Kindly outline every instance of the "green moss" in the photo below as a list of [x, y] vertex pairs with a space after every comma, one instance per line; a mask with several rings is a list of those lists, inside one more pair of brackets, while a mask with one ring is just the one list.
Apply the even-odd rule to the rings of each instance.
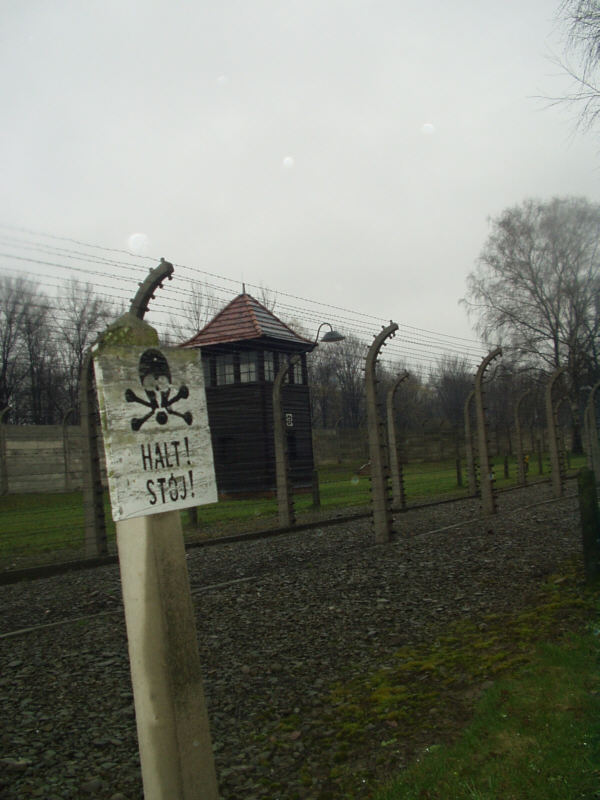
[[104, 353], [110, 347], [137, 346], [159, 346], [159, 339], [157, 331], [150, 325], [129, 312], [127, 312], [108, 327], [100, 336], [95, 351]]
[[[473, 692], [471, 701], [465, 700], [464, 687], [474, 688], [529, 663], [537, 643], [560, 635], [562, 620], [580, 616], [587, 603], [575, 570], [571, 568], [561, 576], [551, 578], [541, 588], [537, 600], [527, 611], [503, 614], [495, 613], [476, 620], [457, 620], [448, 631], [431, 642], [399, 648], [386, 666], [369, 673], [349, 669], [347, 681], [337, 681], [319, 701], [319, 719], [306, 734], [306, 720], [300, 715], [291, 715], [275, 725], [275, 747], [289, 747], [289, 731], [303, 725], [303, 742], [306, 748], [326, 753], [331, 767], [329, 778], [337, 787], [332, 795], [338, 798], [365, 797], [357, 788], [357, 768], [366, 747], [371, 747], [371, 761], [382, 769], [398, 766], [399, 743], [423, 728], [424, 720], [431, 720], [432, 731], [445, 720], [468, 713], [467, 702], [473, 702], [478, 692]], [[309, 785], [309, 774], [304, 772], [305, 785]]]
[[494, 685], [484, 696], [470, 726], [452, 747], [427, 748], [427, 756], [417, 761], [399, 775], [396, 782], [376, 796], [381, 800], [412, 800], [416, 798], [454, 798], [462, 800], [505, 798], [529, 798], [533, 800], [563, 800], [597, 796], [599, 742], [598, 641], [589, 637], [570, 634], [557, 644], [539, 644], [530, 667], [518, 671]]

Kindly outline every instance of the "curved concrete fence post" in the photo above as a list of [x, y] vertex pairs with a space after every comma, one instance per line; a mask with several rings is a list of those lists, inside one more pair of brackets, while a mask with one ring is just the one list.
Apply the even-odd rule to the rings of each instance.
[[[85, 536], [85, 551], [87, 558], [107, 554], [106, 523], [104, 509], [104, 489], [102, 483], [100, 464], [101, 443], [96, 422], [96, 396], [91, 347], [86, 353], [83, 360], [80, 379], [79, 401], [82, 448], [83, 497]], [[142, 321], [150, 301], [166, 279], [171, 280], [174, 269], [173, 265], [162, 257], [159, 266], [150, 269], [148, 276], [140, 284], [135, 296], [131, 301], [129, 314]]]
[[480, 473], [481, 495], [484, 515], [492, 515], [496, 513], [496, 502], [494, 488], [494, 478], [489, 458], [485, 410], [483, 402], [483, 379], [486, 369], [492, 360], [502, 355], [502, 348], [497, 348], [484, 358], [478, 369], [475, 380], [475, 401]]
[[386, 401], [388, 445], [392, 490], [392, 501], [394, 507], [398, 507], [404, 510], [406, 507], [406, 499], [405, 495], [402, 464], [400, 458], [396, 424], [394, 413], [394, 398], [397, 390], [401, 383], [409, 377], [408, 371], [403, 371], [397, 378], [391, 387], [387, 390]]
[[68, 492], [72, 491], [72, 472], [71, 459], [68, 429], [68, 424], [69, 418], [74, 414], [74, 409], [70, 407], [64, 415], [62, 421], [63, 454], [64, 470], [64, 491]]
[[387, 438], [384, 431], [384, 422], [378, 406], [376, 386], [377, 385], [376, 370], [377, 357], [387, 338], [393, 336], [399, 325], [392, 322], [377, 335], [367, 354], [365, 368], [367, 420], [371, 469], [371, 492], [372, 508], [375, 539], [377, 543], [386, 543], [390, 540], [392, 519], [391, 501], [388, 484], [389, 474], [389, 465], [387, 455]]
[[600, 540], [598, 536], [598, 531], [600, 527], [600, 517], [596, 481], [593, 471], [587, 468], [582, 468], [578, 474], [578, 493], [581, 524], [584, 570], [587, 583], [597, 585], [600, 574]]
[[0, 495], [2, 496], [8, 494], [8, 466], [7, 459], [6, 436], [6, 424], [4, 420], [10, 410], [10, 406], [6, 406], [0, 413]]
[[569, 412], [574, 429], [577, 423], [573, 411], [573, 407], [571, 401], [566, 395], [559, 399], [555, 405], [556, 411], [557, 429], [557, 439], [559, 447], [559, 455], [561, 467], [564, 471], [564, 477], [566, 477], [566, 473], [569, 463], [569, 455], [567, 445], [562, 427], [559, 423], [560, 417], [560, 412], [563, 406], [567, 408]]
[[587, 402], [586, 404], [583, 417], [584, 439], [584, 446], [586, 457], [586, 462], [589, 469], [593, 470], [592, 455], [592, 439], [590, 419], [590, 410], [589, 405]]
[[588, 448], [588, 464], [595, 474], [596, 482], [600, 481], [600, 445], [598, 439], [597, 421], [596, 412], [596, 394], [600, 386], [600, 381], [595, 383], [590, 392], [586, 406], [584, 417], [586, 421]]
[[295, 523], [295, 514], [292, 490], [289, 472], [289, 464], [282, 404], [282, 388], [285, 377], [293, 366], [301, 361], [300, 355], [295, 355], [280, 367], [273, 384], [273, 419], [276, 477], [279, 524], [282, 527], [292, 527]]
[[89, 558], [107, 554], [106, 522], [104, 508], [104, 494], [102, 482], [100, 463], [101, 442], [96, 417], [96, 397], [91, 349], [84, 356], [81, 373], [79, 396], [82, 454], [85, 555]]
[[525, 390], [518, 398], [515, 405], [514, 418], [516, 437], [517, 462], [518, 468], [518, 481], [520, 485], [526, 485], [527, 481], [527, 471], [525, 461], [520, 415], [521, 406], [524, 400], [531, 394], [531, 390]]
[[548, 432], [550, 457], [552, 474], [551, 475], [553, 494], [556, 498], [562, 496], [564, 492], [564, 465], [562, 462], [558, 438], [557, 413], [557, 407], [554, 403], [552, 393], [557, 381], [565, 371], [565, 367], [560, 367], [555, 369], [547, 383], [545, 393], [546, 419]]
[[474, 403], [475, 391], [473, 388], [467, 396], [464, 406], [465, 447], [465, 452], [467, 467], [469, 491], [472, 496], [476, 496], [478, 491], [477, 479], [472, 429], [471, 422], [471, 415]]

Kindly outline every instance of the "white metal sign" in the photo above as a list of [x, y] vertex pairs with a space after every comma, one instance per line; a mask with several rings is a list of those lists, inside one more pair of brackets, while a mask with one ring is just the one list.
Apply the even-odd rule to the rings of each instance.
[[217, 491], [202, 369], [199, 352], [189, 349], [130, 346], [103, 346], [101, 352], [93, 356], [105, 450], [113, 520], [119, 520], [200, 505], [217, 501]]

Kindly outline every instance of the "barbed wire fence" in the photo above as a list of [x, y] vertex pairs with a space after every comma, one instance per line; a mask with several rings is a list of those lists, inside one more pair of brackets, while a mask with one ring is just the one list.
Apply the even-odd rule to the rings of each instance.
[[[269, 304], [275, 315], [310, 340], [323, 321], [340, 330], [353, 345], [348, 367], [358, 409], [350, 425], [344, 417], [337, 384], [328, 385], [337, 403], [335, 421], [323, 430], [313, 427], [314, 449], [306, 454], [307, 468], [314, 458], [320, 470], [320, 511], [311, 508], [312, 519], [327, 516], [342, 484], [343, 502], [353, 510], [368, 506], [368, 447], [364, 416], [364, 358], [374, 338], [389, 320], [307, 297], [296, 296], [274, 287], [245, 284], [194, 265], [174, 263], [175, 277], [157, 293], [144, 319], [157, 329], [162, 343], [179, 344], [173, 330], [178, 322], [188, 320], [206, 322], [243, 290]], [[78, 426], [69, 424], [72, 408], [60, 408], [60, 424], [43, 426], [44, 435], [26, 425], [0, 424], [4, 471], [3, 488], [4, 520], [0, 525], [0, 562], [9, 568], [22, 564], [34, 552], [37, 561], [65, 558], [64, 550], [76, 558], [82, 547], [83, 512], [81, 506], [81, 447]], [[474, 376], [488, 348], [481, 342], [400, 323], [396, 335], [378, 361], [382, 382], [393, 380], [404, 369], [413, 377], [411, 394], [398, 399], [400, 447], [408, 506], [434, 494], [460, 497], [468, 493], [459, 468], [464, 455], [463, 429], [440, 424], [439, 411], [434, 408], [434, 385], [444, 374], [444, 365], [454, 361]], [[127, 309], [136, 289], [160, 259], [44, 233], [0, 226], [0, 279], [21, 279], [37, 289], [33, 305], [47, 310], [46, 331], [54, 339], [77, 333], [61, 301], [74, 281], [92, 287], [94, 294], [117, 316]], [[253, 455], [273, 446], [257, 437], [228, 466], [234, 476], [253, 468]], [[274, 500], [265, 497], [259, 510], [239, 524], [248, 527], [276, 525]], [[311, 364], [326, 355], [325, 344], [308, 357], [314, 393], [316, 373]], [[507, 444], [497, 432], [492, 450], [506, 462]], [[205, 532], [221, 532], [219, 520], [205, 516]], [[203, 522], [190, 514], [190, 537]], [[20, 368], [26, 373], [27, 355], [20, 353]], [[115, 537], [107, 511], [109, 542]], [[43, 509], [34, 505], [44, 495]], [[308, 515], [308, 498], [301, 498]]]

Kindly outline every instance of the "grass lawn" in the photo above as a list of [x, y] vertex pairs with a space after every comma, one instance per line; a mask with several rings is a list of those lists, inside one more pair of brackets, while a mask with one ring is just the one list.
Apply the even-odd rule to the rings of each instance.
[[[38, 560], [52, 560], [52, 555], [56, 554], [62, 560], [81, 557], [84, 544], [84, 519], [82, 495], [79, 491], [73, 493], [8, 495], [0, 497], [0, 563], [10, 568], [13, 562], [20, 564], [33, 556], [42, 557]], [[109, 540], [115, 541], [115, 527], [111, 517], [108, 495], [105, 496], [105, 516]]]
[[432, 744], [416, 762], [402, 773], [398, 779], [376, 795], [376, 800], [593, 800], [600, 797], [600, 619], [597, 613], [596, 620], [583, 635], [571, 634], [559, 643], [540, 644], [528, 665], [494, 684], [481, 699], [472, 721], [456, 743], [450, 746]]
[[[29, 561], [68, 560], [82, 557], [84, 544], [84, 520], [81, 492], [74, 493], [10, 495], [0, 497], [0, 563], [7, 568], [24, 565]], [[193, 537], [204, 530], [211, 534], [240, 532], [250, 528], [275, 525], [277, 517], [277, 503], [274, 497], [223, 501], [198, 508], [198, 527], [191, 526], [189, 512], [181, 512], [185, 534]], [[436, 463], [409, 464], [404, 467], [405, 490], [408, 504], [452, 496], [464, 496], [468, 494], [466, 470], [462, 471], [463, 487], [458, 487], [455, 461]], [[358, 464], [325, 465], [319, 469], [321, 508], [326, 512], [334, 509], [367, 507], [370, 502], [370, 477], [356, 474]], [[494, 467], [497, 486], [501, 488], [515, 484], [517, 475], [514, 459], [509, 462], [509, 479], [504, 478], [503, 459], [496, 459]], [[294, 496], [296, 512], [301, 523], [303, 513], [313, 511], [311, 492]], [[115, 531], [110, 512], [109, 500], [105, 496], [105, 514], [109, 547], [114, 547]], [[571, 467], [575, 468], [585, 463], [583, 458], [572, 460]], [[532, 469], [531, 478], [537, 477], [537, 469]]]
[[[568, 561], [534, 591], [525, 607], [474, 617], [460, 616], [440, 631], [386, 655], [380, 666], [348, 665], [347, 673], [307, 704], [301, 716], [295, 710], [256, 731], [255, 743], [276, 753], [290, 749], [290, 738], [300, 730], [305, 753], [324, 754], [319, 797], [341, 800], [595, 800], [600, 799], [600, 593], [584, 587], [580, 566]], [[314, 784], [312, 768], [301, 767], [301, 778], [309, 788]]]

